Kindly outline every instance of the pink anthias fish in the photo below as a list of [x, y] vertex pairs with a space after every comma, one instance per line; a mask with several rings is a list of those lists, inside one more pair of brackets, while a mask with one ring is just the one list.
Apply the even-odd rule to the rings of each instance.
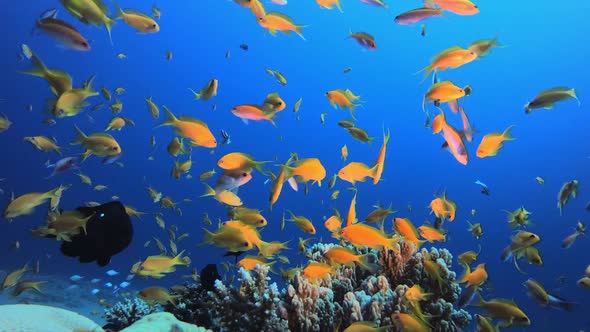
[[287, 4], [287, 0], [271, 0], [270, 2], [277, 5], [285, 5]]
[[416, 23], [422, 21], [431, 17], [438, 17], [442, 16], [442, 9], [432, 8], [420, 8], [412, 10], [402, 13], [395, 17], [394, 21], [398, 24], [403, 25], [407, 25]]
[[217, 194], [226, 190], [233, 192], [241, 186], [249, 182], [252, 178], [251, 171], [245, 171], [225, 170], [219, 177], [216, 182], [214, 189]]
[[78, 164], [79, 158], [77, 157], [66, 157], [59, 160], [55, 163], [51, 164], [49, 160], [45, 164], [47, 168], [52, 168], [54, 169], [52, 174], [48, 176], [48, 178], [52, 177], [56, 175], [71, 169], [78, 169], [77, 162]]
[[387, 5], [381, 0], [360, 0], [361, 2], [366, 4], [369, 5], [379, 7], [387, 8]]

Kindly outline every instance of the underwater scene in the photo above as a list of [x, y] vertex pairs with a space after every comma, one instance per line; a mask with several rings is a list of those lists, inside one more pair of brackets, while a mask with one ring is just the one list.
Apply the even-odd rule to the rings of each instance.
[[0, 143], [4, 152], [0, 169], [0, 332], [137, 331], [590, 331], [590, 240], [587, 233], [590, 217], [590, 94], [587, 70], [590, 3], [579, 1], [500, 2], [487, 0], [266, 0], [131, 1], [127, 0], [43, 0], [5, 3], [2, 13], [4, 51], [0, 53]]

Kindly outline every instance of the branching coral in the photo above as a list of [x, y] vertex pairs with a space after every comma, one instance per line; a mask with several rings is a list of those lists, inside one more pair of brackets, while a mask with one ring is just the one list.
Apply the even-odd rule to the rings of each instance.
[[107, 328], [115, 330], [121, 330], [131, 325], [135, 322], [143, 318], [144, 316], [161, 311], [161, 307], [157, 305], [153, 307], [137, 297], [133, 299], [126, 299], [123, 301], [116, 303], [113, 307], [106, 309], [104, 315], [107, 322]]
[[225, 286], [220, 280], [216, 280], [214, 289], [210, 291], [205, 290], [200, 284], [188, 285], [184, 290], [181, 297], [178, 301], [177, 306], [167, 305], [165, 309], [175, 314], [177, 318], [183, 321], [209, 328], [216, 331], [224, 330], [229, 331], [288, 331], [287, 321], [279, 317], [280, 293], [275, 283], [269, 285], [268, 267], [258, 265], [251, 273], [243, 269], [239, 269], [239, 281], [241, 285], [239, 289]]

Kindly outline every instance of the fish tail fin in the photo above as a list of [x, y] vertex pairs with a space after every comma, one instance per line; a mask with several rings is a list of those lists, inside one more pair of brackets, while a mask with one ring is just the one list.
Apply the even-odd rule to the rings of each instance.
[[33, 54], [32, 54], [30, 58], [31, 64], [32, 64], [32, 68], [27, 70], [21, 71], [18, 72], [25, 74], [39, 77], [43, 77], [47, 74], [48, 70], [44, 63], [39, 59], [37, 55]]
[[166, 119], [161, 123], [154, 128], [158, 128], [164, 126], [171, 126], [175, 124], [178, 120], [174, 115], [166, 106], [163, 107], [166, 112]]
[[576, 94], [576, 92], [574, 88], [573, 88], [569, 90], [568, 91], [567, 93], [578, 102], [578, 106], [581, 106], [581, 103]]
[[193, 89], [189, 88], [188, 89], [193, 95], [195, 100], [201, 99], [201, 94], [194, 91]]
[[515, 125], [511, 125], [503, 132], [502, 136], [503, 136], [505, 140], [514, 140], [517, 139], [510, 135], [510, 132], [514, 126]]
[[188, 266], [191, 262], [190, 258], [188, 256], [186, 257], [182, 257], [183, 253], [184, 255], [185, 250], [183, 250], [177, 255], [173, 259], [176, 264], [181, 265]]
[[341, 2], [340, 0], [336, 0], [335, 3], [335, 4], [340, 12], [343, 13], [343, 11], [341, 6]]
[[557, 307], [569, 312], [573, 311], [577, 303], [568, 301], [559, 297], [549, 294], [548, 295], [550, 304], [554, 305]]
[[425, 75], [422, 81], [420, 82], [422, 83], [428, 78], [433, 71], [433, 69], [431, 65], [430, 64], [415, 73], [414, 75], [416, 75], [420, 73], [425, 72]]
[[87, 137], [84, 132], [81, 131], [77, 126], [78, 125], [74, 125], [74, 126], [77, 131], [77, 138], [69, 144], [74, 145], [82, 144], [87, 138]]
[[[378, 173], [379, 165], [380, 164], [376, 163], [368, 170], [368, 176], [372, 178], [374, 180], [378, 179], [377, 178]], [[376, 184], [375, 182], [374, 184]]]
[[295, 28], [294, 32], [301, 38], [305, 41], [307, 41], [306, 40], [302, 33], [301, 34], [301, 29], [308, 27], [308, 25], [297, 25]]
[[[107, 17], [109, 16], [105, 16], [104, 24], [109, 37], [110, 44], [113, 45], [111, 30], [112, 30], [112, 26], [115, 24], [115, 20], [112, 18]], [[119, 10], [121, 9], [117, 6], [116, 8]]]
[[383, 143], [384, 145], [388, 144], [388, 143], [390, 139], [391, 133], [389, 127], [386, 134], [385, 130], [384, 125], [383, 123]]
[[83, 90], [88, 93], [91, 94], [97, 93], [92, 89], [92, 84], [95, 78], [95, 75], [91, 75], [84, 83], [83, 86]]
[[40, 293], [42, 293], [41, 288], [40, 290], [41, 285], [47, 283], [47, 281], [39, 281], [31, 283], [31, 288], [35, 290]]
[[204, 194], [199, 197], [202, 197], [215, 196], [216, 194], [215, 190], [210, 186], [208, 184], [204, 183], [205, 187], [205, 190]]
[[506, 262], [512, 255], [512, 250], [511, 252], [510, 246], [506, 246], [502, 252], [501, 256], [501, 260], [502, 262]]
[[116, 11], [114, 16], [111, 18], [115, 19], [122, 18], [125, 13], [117, 3], [113, 0], [111, 0], [111, 1], [114, 6]]
[[202, 228], [204, 233], [204, 235], [203, 240], [197, 245], [199, 246], [206, 245], [212, 243], [214, 240], [214, 233], [211, 232], [205, 228]]
[[369, 253], [370, 254], [366, 254], [359, 256], [359, 260], [358, 262], [361, 267], [371, 272], [371, 274], [375, 274], [379, 269], [381, 267], [377, 264], [371, 262], [371, 257], [375, 257], [374, 255]]

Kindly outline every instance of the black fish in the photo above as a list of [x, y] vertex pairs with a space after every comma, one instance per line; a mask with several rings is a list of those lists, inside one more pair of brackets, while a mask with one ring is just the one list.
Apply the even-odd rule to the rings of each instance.
[[209, 291], [213, 291], [214, 290], [214, 286], [215, 280], [221, 280], [221, 276], [219, 274], [217, 269], [216, 264], [208, 264], [201, 270], [200, 277], [200, 281], [203, 288]]
[[241, 44], [240, 47], [242, 50], [247, 51], [248, 51], [249, 47], [247, 44]]
[[86, 216], [95, 215], [87, 222], [87, 234], [79, 234], [71, 238], [72, 242], [63, 242], [61, 246], [61, 251], [64, 255], [72, 257], [79, 257], [80, 262], [85, 263], [96, 261], [99, 266], [106, 266], [110, 261], [111, 257], [127, 248], [131, 242], [133, 234], [133, 229], [131, 221], [125, 210], [124, 205], [117, 201], [113, 201], [96, 207], [78, 207], [77, 210]]
[[436, 217], [435, 220], [434, 224], [434, 228], [438, 230], [441, 230], [443, 225], [443, 221], [442, 218]]
[[586, 211], [590, 211], [590, 200], [586, 205], [585, 207]]

